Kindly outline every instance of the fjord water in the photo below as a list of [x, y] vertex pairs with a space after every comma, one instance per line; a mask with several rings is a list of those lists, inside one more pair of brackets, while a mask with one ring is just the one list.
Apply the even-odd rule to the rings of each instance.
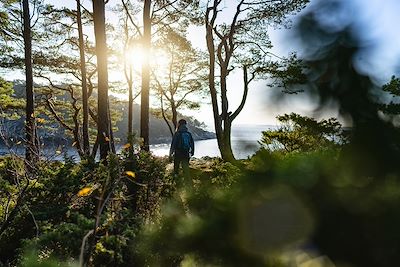
[[[264, 125], [239, 125], [232, 128], [232, 147], [234, 154], [237, 159], [244, 159], [253, 154], [260, 148], [260, 144], [258, 142], [261, 138], [262, 133], [261, 132], [272, 128], [272, 126]], [[204, 140], [195, 141], [195, 152], [194, 157], [199, 158], [205, 156], [216, 157], [220, 156], [220, 152], [219, 152], [216, 139], [210, 139]], [[170, 144], [158, 144], [156, 145], [151, 145], [150, 148], [153, 153], [158, 156], [165, 156], [169, 154], [169, 150]]]

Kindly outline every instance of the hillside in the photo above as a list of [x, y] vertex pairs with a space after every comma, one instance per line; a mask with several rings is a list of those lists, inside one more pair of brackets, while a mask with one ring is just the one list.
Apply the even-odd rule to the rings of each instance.
[[[151, 114], [150, 119], [150, 144], [169, 143], [172, 139], [168, 127], [165, 122], [161, 119]], [[196, 119], [184, 116], [181, 116], [181, 118], [185, 118], [188, 122], [188, 127], [192, 134], [195, 140], [199, 140], [210, 139], [215, 138], [215, 134], [211, 132], [204, 130], [205, 125], [197, 121]], [[126, 138], [128, 123], [127, 113], [123, 111], [126, 110], [128, 105], [127, 103], [121, 103], [116, 107], [112, 107], [122, 111], [124, 115], [121, 121], [117, 123], [118, 130], [114, 136], [122, 140]], [[134, 106], [134, 114], [133, 125], [134, 131], [139, 132], [140, 122], [140, 105], [136, 104]]]

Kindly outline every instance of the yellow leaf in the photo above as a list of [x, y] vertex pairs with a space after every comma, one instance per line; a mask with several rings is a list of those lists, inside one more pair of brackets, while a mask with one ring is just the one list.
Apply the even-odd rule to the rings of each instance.
[[90, 187], [86, 187], [82, 189], [76, 194], [79, 196], [87, 196], [89, 193], [90, 195], [90, 193], [92, 189]]
[[131, 146], [131, 144], [129, 143], [126, 144], [122, 147], [126, 150], [128, 150]]
[[45, 121], [46, 120], [42, 118], [38, 118], [36, 119], [38, 123], [44, 123]]
[[135, 178], [135, 176], [136, 176], [134, 172], [130, 171], [126, 171], [125, 174], [133, 178]]
[[61, 154], [63, 152], [60, 150], [56, 150], [56, 152], [55, 150], [56, 154]]

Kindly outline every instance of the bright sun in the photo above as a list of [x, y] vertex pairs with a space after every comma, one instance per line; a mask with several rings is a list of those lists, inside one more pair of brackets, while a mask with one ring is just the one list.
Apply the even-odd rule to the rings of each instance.
[[[161, 49], [152, 49], [149, 60], [150, 60], [150, 65], [152, 69], [155, 73], [160, 74], [168, 67], [169, 62], [169, 58], [166, 52]], [[135, 71], [140, 71], [143, 63], [145, 59], [147, 51], [141, 47], [135, 47], [128, 50], [125, 56], [126, 63], [131, 65]]]
[[[147, 51], [141, 47], [137, 46], [130, 49], [126, 51], [121, 59], [121, 63], [123, 63], [119, 70], [114, 70], [110, 69], [109, 74], [109, 80], [112, 82], [125, 82], [124, 69], [123, 70], [125, 63], [128, 71], [131, 66], [133, 73], [133, 75], [137, 77], [141, 75], [142, 65], [145, 59]], [[149, 60], [150, 60], [150, 64], [151, 72], [159, 77], [165, 76], [169, 68], [170, 58], [164, 50], [160, 49], [152, 49]]]
[[142, 65], [145, 58], [145, 55], [146, 51], [141, 47], [137, 47], [129, 49], [128, 49], [125, 55], [125, 59], [126, 63], [132, 66], [134, 70], [139, 71], [140, 71]]

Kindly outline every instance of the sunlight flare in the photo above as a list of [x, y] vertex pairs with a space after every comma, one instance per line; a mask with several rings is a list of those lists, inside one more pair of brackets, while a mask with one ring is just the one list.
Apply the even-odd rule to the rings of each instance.
[[[149, 53], [148, 51], [141, 46], [135, 46], [130, 48], [126, 51], [124, 59], [125, 63], [133, 67], [134, 71], [140, 71], [143, 63], [146, 59], [146, 53]], [[159, 74], [163, 73], [168, 66], [170, 61], [168, 54], [164, 50], [160, 49], [153, 49], [150, 51], [149, 58], [150, 62], [150, 66], [153, 72], [155, 72]]]
[[140, 70], [145, 58], [145, 49], [139, 46], [135, 47], [128, 49], [125, 55], [125, 59], [127, 64], [131, 65], [135, 70]]

